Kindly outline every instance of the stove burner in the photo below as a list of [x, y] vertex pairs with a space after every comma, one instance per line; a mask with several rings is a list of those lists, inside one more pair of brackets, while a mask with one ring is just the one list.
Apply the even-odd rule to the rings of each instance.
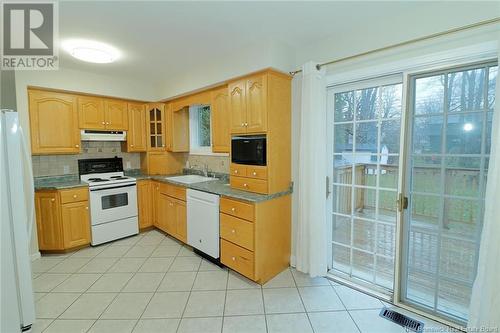
[[103, 182], [108, 181], [107, 179], [97, 178], [89, 178], [88, 181], [93, 182]]
[[114, 180], [118, 180], [129, 179], [128, 177], [122, 176], [111, 176], [113, 177], [109, 177]]

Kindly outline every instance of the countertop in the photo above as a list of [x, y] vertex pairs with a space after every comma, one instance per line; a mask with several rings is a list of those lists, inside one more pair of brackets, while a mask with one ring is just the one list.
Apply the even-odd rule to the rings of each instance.
[[[149, 179], [157, 181], [185, 187], [190, 189], [202, 191], [219, 195], [226, 197], [252, 202], [260, 202], [269, 200], [292, 193], [292, 188], [286, 191], [267, 195], [248, 192], [231, 188], [226, 180], [218, 180], [208, 181], [190, 184], [179, 183], [168, 179], [168, 177], [178, 176], [182, 174], [162, 175], [146, 175], [138, 173], [128, 173], [128, 175], [132, 176], [139, 180]], [[88, 185], [80, 181], [77, 175], [67, 175], [63, 176], [40, 177], [35, 178], [35, 190], [55, 190], [82, 187], [87, 187]]]

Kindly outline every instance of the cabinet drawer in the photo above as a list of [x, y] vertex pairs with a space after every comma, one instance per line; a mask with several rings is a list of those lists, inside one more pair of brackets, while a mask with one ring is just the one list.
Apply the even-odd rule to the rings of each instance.
[[75, 202], [84, 201], [88, 200], [89, 194], [88, 188], [83, 188], [63, 190], [60, 191], [61, 201], [62, 204]]
[[239, 177], [231, 176], [230, 181], [231, 187], [238, 189], [256, 193], [267, 194], [268, 192], [268, 184], [266, 180], [248, 178], [244, 177]]
[[169, 189], [169, 185], [165, 183], [159, 182], [159, 191], [161, 194], [168, 195]]
[[221, 262], [225, 265], [233, 269], [243, 275], [251, 279], [254, 279], [254, 253], [243, 248], [233, 244], [221, 238]]
[[220, 198], [220, 212], [224, 213], [244, 219], [250, 221], [254, 221], [254, 206], [251, 204], [225, 198]]
[[262, 179], [267, 179], [267, 166], [247, 166], [247, 171], [246, 173], [247, 177], [251, 178]]
[[183, 187], [172, 185], [169, 184], [167, 190], [167, 194], [172, 197], [176, 198], [183, 201], [186, 201], [186, 189]]
[[243, 165], [237, 164], [233, 164], [233, 162], [230, 166], [230, 173], [231, 175], [240, 176], [246, 176], [247, 172], [247, 167]]
[[247, 249], [253, 251], [254, 247], [254, 227], [253, 223], [244, 220], [225, 214], [220, 214], [220, 237], [231, 242]]

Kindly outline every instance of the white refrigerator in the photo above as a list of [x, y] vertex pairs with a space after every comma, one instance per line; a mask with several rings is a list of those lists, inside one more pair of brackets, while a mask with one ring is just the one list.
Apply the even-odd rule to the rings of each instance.
[[32, 279], [31, 262], [29, 252], [29, 244], [31, 237], [34, 212], [34, 195], [31, 160], [18, 119], [18, 113], [10, 110], [0, 110], [0, 186], [1, 198], [0, 221], [1, 225], [0, 236], [0, 249], [1, 253], [0, 272], [0, 332], [5, 333], [28, 331], [35, 320], [35, 312]]

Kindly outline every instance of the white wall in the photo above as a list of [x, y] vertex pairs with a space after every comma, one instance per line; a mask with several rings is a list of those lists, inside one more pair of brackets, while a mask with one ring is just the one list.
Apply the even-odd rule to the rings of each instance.
[[[152, 101], [156, 100], [159, 90], [154, 86], [145, 83], [113, 77], [109, 77], [90, 73], [66, 69], [60, 69], [56, 71], [17, 71], [15, 77], [17, 109], [19, 116], [21, 126], [25, 129], [26, 138], [28, 143], [30, 133], [29, 128], [28, 99], [27, 90], [28, 86], [33, 86], [65, 90], [88, 93], [147, 101]], [[38, 254], [38, 245], [36, 231], [35, 226], [31, 243], [30, 250], [32, 255]]]
[[213, 86], [224, 81], [256, 71], [270, 67], [286, 72], [293, 70], [295, 66], [295, 50], [286, 44], [268, 40], [255, 45], [250, 45], [246, 48], [237, 50], [221, 58], [207, 60], [210, 65], [195, 66], [183, 69], [182, 74], [169, 77], [161, 88], [158, 100], [170, 98], [209, 86]]

